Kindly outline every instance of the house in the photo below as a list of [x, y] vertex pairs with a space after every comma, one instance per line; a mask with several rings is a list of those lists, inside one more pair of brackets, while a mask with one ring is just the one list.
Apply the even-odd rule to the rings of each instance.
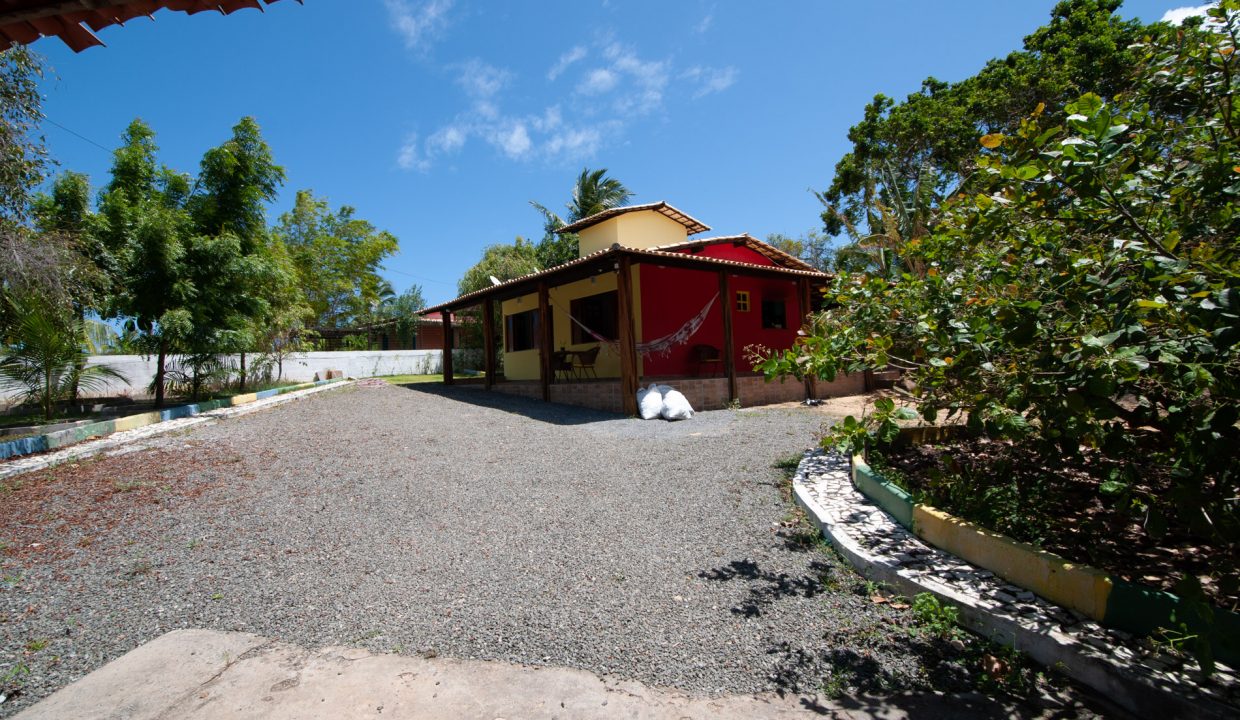
[[[832, 383], [777, 381], [769, 383], [752, 369], [746, 348], [755, 346], [778, 349], [791, 348], [810, 306], [830, 276], [748, 234], [692, 238], [711, 228], [665, 202], [610, 209], [561, 228], [558, 233], [575, 233], [579, 239], [579, 258], [555, 267], [501, 283], [424, 310], [423, 314], [438, 314], [450, 329], [452, 313], [481, 305], [483, 318], [501, 317], [499, 327], [483, 323], [484, 384], [488, 389], [632, 414], [636, 412], [636, 389], [650, 382], [664, 382], [683, 392], [697, 409], [712, 409], [734, 404], [755, 405], [862, 391], [862, 377], [844, 377]], [[454, 382], [450, 352], [445, 352], [444, 382]], [[503, 353], [503, 378], [495, 374], [497, 345]]]
[[[441, 349], [444, 344], [444, 320], [438, 315], [416, 317], [413, 323], [402, 324], [396, 319], [388, 319], [365, 324], [340, 328], [330, 327], [316, 327], [310, 329], [310, 336], [314, 338], [318, 350], [335, 351], [354, 349], [386, 350]], [[461, 320], [469, 321], [469, 318], [451, 318], [450, 323], [456, 326], [452, 344], [457, 345], [460, 341]]]

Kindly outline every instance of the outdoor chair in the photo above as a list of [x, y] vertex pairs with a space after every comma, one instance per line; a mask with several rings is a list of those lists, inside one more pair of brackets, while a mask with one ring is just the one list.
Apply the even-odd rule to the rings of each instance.
[[695, 364], [698, 376], [702, 376], [704, 368], [710, 367], [712, 376], [717, 371], [722, 372], [722, 358], [720, 350], [711, 345], [699, 344], [692, 347], [692, 359]]
[[579, 351], [575, 354], [577, 363], [575, 369], [579, 376], [584, 377], [586, 373], [593, 377], [598, 378], [594, 367], [600, 350], [600, 346], [596, 346], [588, 350]]
[[552, 362], [553, 376], [557, 379], [561, 377], [566, 380], [575, 375], [575, 370], [573, 360], [574, 352], [561, 350], [553, 353]]

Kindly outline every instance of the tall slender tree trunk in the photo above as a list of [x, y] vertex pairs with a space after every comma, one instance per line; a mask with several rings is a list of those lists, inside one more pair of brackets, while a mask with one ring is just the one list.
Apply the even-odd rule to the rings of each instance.
[[246, 384], [246, 354], [243, 350], [240, 354], [240, 369], [239, 390], [244, 392]]
[[157, 366], [155, 380], [155, 408], [162, 408], [164, 404], [164, 385], [166, 350], [166, 346], [161, 338], [159, 346], [157, 361]]

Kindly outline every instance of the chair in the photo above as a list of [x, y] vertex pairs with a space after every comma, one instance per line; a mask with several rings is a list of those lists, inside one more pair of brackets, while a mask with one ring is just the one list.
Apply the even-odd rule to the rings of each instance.
[[[719, 349], [709, 345], [700, 344], [693, 347], [691, 353], [691, 357], [696, 366], [697, 375], [702, 376], [704, 367], [710, 366], [722, 373], [722, 357]], [[712, 370], [712, 376], [715, 370]]]
[[594, 367], [600, 350], [600, 346], [596, 346], [588, 350], [579, 351], [575, 354], [577, 363], [575, 370], [583, 377], [587, 372], [593, 377], [598, 378]]
[[557, 351], [553, 353], [552, 362], [553, 377], [558, 378], [562, 375], [565, 381], [575, 374], [573, 361], [573, 353], [569, 351]]

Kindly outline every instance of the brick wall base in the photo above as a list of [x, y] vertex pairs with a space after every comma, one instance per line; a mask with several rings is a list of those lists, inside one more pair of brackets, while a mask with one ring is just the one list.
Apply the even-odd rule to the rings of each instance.
[[[619, 380], [602, 379], [576, 382], [555, 383], [550, 386], [551, 401], [559, 403], [618, 413], [623, 412]], [[803, 401], [807, 396], [805, 384], [794, 379], [766, 381], [762, 376], [746, 375], [737, 377], [737, 390], [741, 407], [748, 407]], [[687, 377], [659, 378], [642, 378], [639, 387], [646, 387], [651, 383], [666, 384], [683, 393], [695, 410], [714, 410], [728, 407], [727, 379], [723, 377]], [[817, 381], [815, 396], [821, 398], [864, 393], [864, 376], [860, 374], [839, 376], [834, 382]], [[495, 384], [494, 389], [499, 392], [535, 399], [542, 397], [540, 384], [536, 381], [506, 381]]]

